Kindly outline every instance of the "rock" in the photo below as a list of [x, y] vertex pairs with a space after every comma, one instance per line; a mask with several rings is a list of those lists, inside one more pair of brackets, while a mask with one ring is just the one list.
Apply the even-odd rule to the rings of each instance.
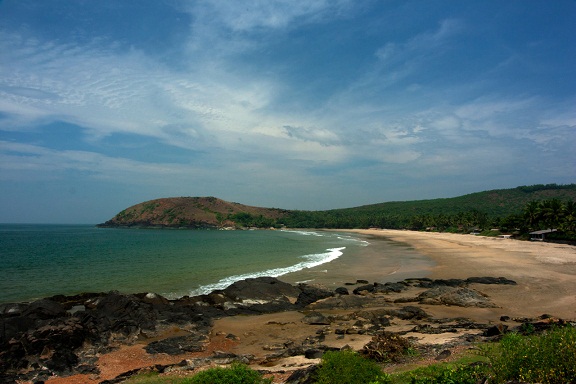
[[339, 287], [335, 289], [335, 293], [341, 295], [349, 295], [349, 290], [347, 288], [343, 287]]
[[498, 336], [502, 335], [507, 331], [508, 327], [507, 325], [502, 324], [499, 324], [492, 326], [485, 330], [483, 334], [483, 335], [487, 337]]
[[306, 324], [313, 325], [328, 325], [331, 323], [327, 317], [318, 312], [312, 312], [308, 314], [307, 314], [301, 321]]
[[370, 283], [366, 280], [358, 279], [357, 281], [356, 279], [356, 284], [368, 284]]
[[502, 277], [494, 278], [496, 277], [471, 277], [465, 280], [468, 283], [491, 284], [516, 285], [517, 284], [515, 281]]
[[153, 342], [147, 345], [144, 349], [150, 354], [165, 353], [171, 355], [176, 355], [188, 352], [200, 352], [205, 350], [205, 345], [208, 340], [208, 333], [198, 333], [187, 336], [183, 336], [173, 337]]
[[418, 297], [421, 304], [445, 305], [451, 305], [463, 307], [470, 307], [472, 306], [484, 308], [496, 307], [488, 298], [477, 291], [468, 288], [445, 286], [439, 286], [421, 293]]
[[291, 374], [285, 382], [285, 384], [311, 384], [315, 383], [314, 375], [318, 368], [315, 364], [307, 368], [295, 371]]
[[354, 289], [353, 292], [356, 295], [362, 295], [367, 293], [371, 293], [375, 291], [375, 289], [374, 285], [363, 285]]
[[443, 360], [451, 356], [451, 351], [446, 349], [441, 352], [440, 353], [435, 359], [438, 360]]
[[64, 306], [57, 302], [47, 299], [43, 299], [33, 302], [27, 306], [22, 313], [22, 315], [29, 318], [42, 319], [52, 319], [58, 317], [64, 316], [66, 313]]
[[99, 300], [95, 310], [99, 321], [99, 331], [104, 332], [109, 331], [114, 332], [118, 332], [126, 336], [137, 334], [142, 330], [154, 330], [157, 318], [157, 314], [152, 304], [142, 301], [135, 296], [131, 295], [123, 295], [117, 292], [112, 292]]
[[296, 303], [297, 306], [304, 307], [310, 304], [323, 299], [334, 296], [334, 292], [324, 288], [316, 286], [305, 284], [299, 284], [298, 287], [301, 292], [298, 296]]
[[418, 320], [425, 319], [431, 317], [424, 310], [418, 307], [412, 306], [406, 306], [398, 310], [391, 312], [392, 315], [404, 320], [416, 319]]
[[510, 320], [510, 316], [508, 316], [504, 315], [500, 317], [500, 321], [505, 322]]
[[305, 358], [310, 359], [318, 359], [322, 357], [324, 352], [323, 350], [317, 349], [309, 349], [304, 352], [304, 354]]
[[239, 281], [234, 283], [222, 291], [223, 295], [237, 302], [241, 302], [244, 300], [265, 300], [269, 301], [278, 300], [287, 300], [290, 298], [296, 298], [300, 295], [301, 290], [289, 284], [272, 277], [259, 277], [257, 278], [251, 278]]

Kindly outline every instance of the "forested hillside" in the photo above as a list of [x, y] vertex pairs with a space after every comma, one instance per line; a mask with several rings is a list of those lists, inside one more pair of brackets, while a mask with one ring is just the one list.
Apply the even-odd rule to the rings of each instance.
[[284, 224], [290, 227], [323, 228], [367, 228], [372, 227], [421, 230], [426, 228], [438, 230], [467, 231], [471, 229], [481, 229], [500, 228], [505, 231], [537, 229], [560, 226], [574, 228], [574, 205], [576, 201], [576, 184], [564, 185], [548, 184], [546, 185], [522, 186], [515, 188], [480, 192], [452, 198], [399, 202], [390, 202], [344, 209], [321, 211], [290, 211], [289, 215], [282, 219]]
[[349, 208], [320, 211], [298, 211], [256, 207], [228, 202], [212, 197], [184, 197], [159, 199], [137, 204], [122, 211], [113, 218], [100, 226], [109, 227], [161, 227], [184, 228], [245, 228], [250, 227], [267, 228], [271, 227], [312, 228], [335, 228], [340, 229], [377, 227], [381, 228], [465, 232], [472, 230], [486, 230], [497, 228], [505, 232], [527, 233], [531, 230], [547, 228], [559, 228], [564, 236], [575, 237], [576, 215], [576, 184], [564, 185], [546, 184], [480, 192], [457, 197], [415, 201], [391, 202]]

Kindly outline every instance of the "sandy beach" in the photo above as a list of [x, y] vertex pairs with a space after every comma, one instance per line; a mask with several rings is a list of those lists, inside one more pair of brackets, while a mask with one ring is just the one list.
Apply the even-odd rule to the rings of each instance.
[[576, 246], [550, 243], [521, 241], [509, 239], [445, 233], [434, 233], [392, 230], [357, 230], [358, 233], [384, 237], [396, 241], [410, 244], [416, 250], [429, 257], [435, 262], [435, 266], [431, 267], [429, 278], [466, 278], [472, 276], [480, 276], [505, 277], [516, 281], [519, 285], [510, 287], [494, 286], [485, 286], [481, 289], [500, 307], [498, 312], [506, 312], [509, 316], [528, 317], [545, 313], [567, 319], [576, 319]]
[[[567, 320], [576, 320], [576, 246], [456, 234], [385, 230], [349, 230], [370, 239], [373, 248], [354, 263], [335, 263], [325, 266], [326, 275], [314, 282], [331, 288], [359, 278], [375, 281], [400, 281], [410, 275], [440, 279], [479, 277], [503, 277], [516, 281], [517, 285], [470, 284], [470, 288], [479, 291], [494, 303], [493, 307], [462, 307], [447, 305], [417, 304], [434, 319], [465, 318], [481, 324], [499, 324], [502, 315], [512, 318], [506, 324], [511, 327], [519, 324], [517, 318], [535, 318], [543, 314]], [[174, 356], [147, 355], [144, 350], [145, 343], [124, 347], [100, 358], [100, 374], [96, 376], [78, 375], [74, 377], [49, 380], [52, 384], [93, 383], [103, 379], [108, 379], [128, 370], [147, 366], [160, 361], [164, 363], [202, 356], [208, 356], [216, 351], [225, 351], [240, 355], [250, 354], [256, 357], [251, 364], [253, 368], [273, 372], [276, 383], [283, 383], [291, 371], [321, 361], [297, 356], [278, 359], [269, 357], [290, 344], [314, 347], [318, 333], [331, 329], [323, 338], [322, 345], [338, 348], [346, 346], [359, 350], [372, 338], [367, 334], [337, 334], [336, 328], [352, 327], [358, 316], [350, 316], [367, 308], [332, 307], [314, 303], [304, 311], [283, 312], [253, 316], [234, 316], [216, 320], [205, 352]], [[385, 330], [402, 333], [421, 344], [438, 345], [439, 351], [449, 347], [457, 356], [458, 344], [450, 342], [465, 335], [482, 334], [481, 330], [465, 330], [431, 334], [412, 332], [415, 326], [427, 324], [427, 320], [402, 320], [395, 317]], [[394, 270], [381, 270], [383, 256], [378, 254], [378, 241], [392, 241], [403, 247], [413, 248], [413, 261]], [[303, 324], [303, 317], [314, 310], [336, 319], [328, 326]], [[383, 308], [400, 307], [407, 304], [395, 304], [393, 300], [403, 294], [393, 294], [379, 299]], [[379, 306], [371, 304], [370, 311]]]

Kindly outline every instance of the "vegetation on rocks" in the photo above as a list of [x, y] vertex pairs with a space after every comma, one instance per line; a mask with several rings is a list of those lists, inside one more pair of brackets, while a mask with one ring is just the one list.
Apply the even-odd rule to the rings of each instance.
[[[563, 327], [553, 328], [540, 334], [522, 335], [518, 333], [507, 333], [500, 342], [480, 345], [474, 358], [467, 357], [459, 361], [448, 363], [433, 364], [404, 372], [384, 374], [381, 364], [372, 359], [350, 350], [326, 352], [308, 384], [461, 384], [522, 382], [550, 384], [576, 383], [576, 328], [568, 325]], [[271, 383], [271, 379], [263, 379], [260, 373], [240, 364], [235, 364], [228, 368], [213, 368], [199, 373], [193, 377], [181, 378], [141, 375], [127, 380], [132, 384], [192, 384], [215, 383], [237, 383], [254, 384]], [[404, 355], [409, 351], [408, 347], [403, 349]]]

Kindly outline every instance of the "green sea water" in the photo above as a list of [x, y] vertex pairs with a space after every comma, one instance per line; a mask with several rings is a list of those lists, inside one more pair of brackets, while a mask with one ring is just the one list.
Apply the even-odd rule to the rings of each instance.
[[126, 293], [155, 292], [171, 298], [207, 293], [215, 289], [221, 289], [240, 279], [261, 276], [286, 276], [333, 262], [345, 254], [349, 256], [370, 244], [357, 236], [331, 232], [295, 231], [245, 231], [126, 229], [104, 229], [86, 225], [4, 225], [0, 226], [0, 303], [32, 300], [59, 294], [69, 295], [85, 292], [104, 292], [115, 290]]

